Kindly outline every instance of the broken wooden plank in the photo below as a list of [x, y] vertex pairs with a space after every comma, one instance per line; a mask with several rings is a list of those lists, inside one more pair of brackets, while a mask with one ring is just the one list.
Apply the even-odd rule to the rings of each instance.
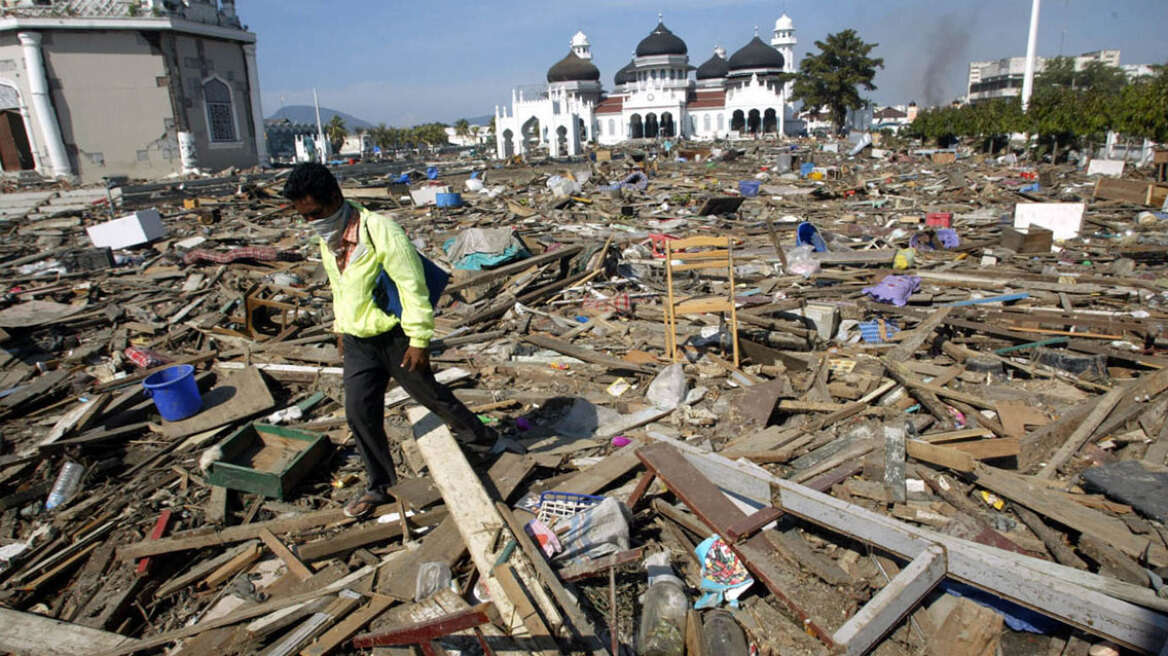
[[1091, 411], [1039, 471], [1036, 476], [1040, 478], [1052, 478], [1059, 469], [1090, 439], [1094, 432], [1130, 390], [1124, 386], [1118, 386], [1109, 391], [1096, 403]]
[[523, 340], [540, 348], [548, 349], [583, 361], [602, 366], [612, 370], [625, 371], [631, 371], [650, 375], [656, 373], [656, 369], [645, 365], [636, 364], [576, 345], [546, 334], [534, 334], [524, 336]]
[[947, 562], [944, 548], [939, 545], [929, 545], [859, 611], [850, 618], [832, 637], [848, 656], [859, 656], [866, 653], [929, 593], [946, 574]]
[[0, 607], [0, 651], [18, 656], [86, 656], [98, 650], [106, 650], [133, 645], [139, 642], [133, 638], [105, 631], [69, 623], [38, 615]]
[[290, 573], [301, 581], [305, 581], [313, 577], [313, 572], [289, 548], [267, 529], [263, 529], [258, 536], [272, 553], [282, 560]]

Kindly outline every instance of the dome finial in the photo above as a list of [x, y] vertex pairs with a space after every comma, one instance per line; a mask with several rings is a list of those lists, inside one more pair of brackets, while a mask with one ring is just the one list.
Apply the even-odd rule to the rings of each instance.
[[754, 36], [757, 37], [759, 36], [759, 28], [756, 24], [754, 27]]
[[660, 10], [658, 13], [659, 23], [663, 22], [663, 14]]

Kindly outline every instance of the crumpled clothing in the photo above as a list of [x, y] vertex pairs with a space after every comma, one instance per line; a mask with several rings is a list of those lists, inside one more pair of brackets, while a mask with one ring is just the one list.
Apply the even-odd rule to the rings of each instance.
[[910, 247], [922, 250], [936, 250], [938, 247], [946, 250], [958, 247], [960, 244], [960, 238], [958, 233], [955, 229], [949, 228], [940, 228], [935, 230], [916, 233], [910, 240]]
[[524, 259], [531, 255], [510, 228], [473, 228], [462, 231], [457, 237], [447, 240], [441, 247], [456, 268], [470, 270], [480, 270], [485, 267], [495, 266], [511, 260]]
[[724, 600], [728, 600], [732, 608], [738, 608], [738, 599], [754, 582], [745, 566], [729, 546], [719, 536], [715, 535], [705, 540], [694, 549], [702, 568], [701, 575], [700, 588], [705, 594], [694, 603], [694, 609], [717, 608]]
[[299, 261], [303, 259], [303, 255], [294, 251], [283, 251], [274, 247], [258, 246], [236, 248], [226, 251], [216, 251], [204, 249], [196, 249], [186, 254], [183, 259], [184, 263], [188, 265], [203, 261], [226, 264], [241, 260], [274, 261]]
[[526, 532], [539, 545], [545, 556], [550, 559], [558, 553], [563, 551], [563, 547], [554, 532], [546, 525], [537, 519], [532, 519], [525, 527]]
[[635, 189], [643, 191], [647, 189], [649, 182], [648, 177], [642, 171], [634, 171], [627, 176], [620, 182], [615, 184], [597, 187], [601, 191], [612, 191], [627, 188]]
[[909, 297], [920, 289], [921, 278], [916, 276], [888, 275], [874, 286], [863, 288], [862, 292], [877, 301], [890, 303], [900, 308], [907, 304]]

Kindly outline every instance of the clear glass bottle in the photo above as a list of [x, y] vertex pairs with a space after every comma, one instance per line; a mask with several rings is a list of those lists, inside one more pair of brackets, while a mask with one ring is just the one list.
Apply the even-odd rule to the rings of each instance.
[[45, 509], [50, 510], [61, 505], [75, 493], [80, 485], [84, 467], [77, 463], [69, 461], [63, 465], [46, 500]]
[[[685, 649], [685, 631], [688, 601], [683, 582], [671, 573], [653, 574], [654, 568], [650, 567], [650, 585], [644, 596], [640, 625], [638, 630], [636, 651], [639, 656], [683, 656]], [[663, 567], [670, 571], [667, 562]]]
[[722, 610], [715, 610], [707, 613], [703, 622], [703, 638], [707, 654], [721, 656], [748, 656], [748, 647], [745, 634], [730, 612]]

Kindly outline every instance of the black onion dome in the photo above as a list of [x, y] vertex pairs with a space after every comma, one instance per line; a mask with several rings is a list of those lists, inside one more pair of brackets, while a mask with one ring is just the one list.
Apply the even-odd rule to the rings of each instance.
[[546, 74], [548, 83], [579, 81], [600, 81], [600, 73], [599, 69], [589, 61], [580, 57], [574, 52], [570, 52], [566, 57], [551, 67]]
[[720, 79], [726, 77], [730, 69], [729, 61], [715, 53], [710, 59], [697, 68], [696, 78], [699, 80], [712, 79]]
[[634, 76], [635, 65], [634, 61], [630, 61], [627, 65], [618, 70], [614, 78], [614, 84], [618, 86], [636, 81]]
[[686, 55], [688, 51], [686, 43], [665, 27], [663, 23], [659, 23], [653, 32], [639, 43], [636, 49], [636, 56], [641, 57], [661, 55]]
[[783, 56], [774, 48], [763, 42], [759, 37], [755, 36], [749, 43], [731, 56], [728, 64], [731, 71], [759, 69], [783, 69], [785, 62]]

